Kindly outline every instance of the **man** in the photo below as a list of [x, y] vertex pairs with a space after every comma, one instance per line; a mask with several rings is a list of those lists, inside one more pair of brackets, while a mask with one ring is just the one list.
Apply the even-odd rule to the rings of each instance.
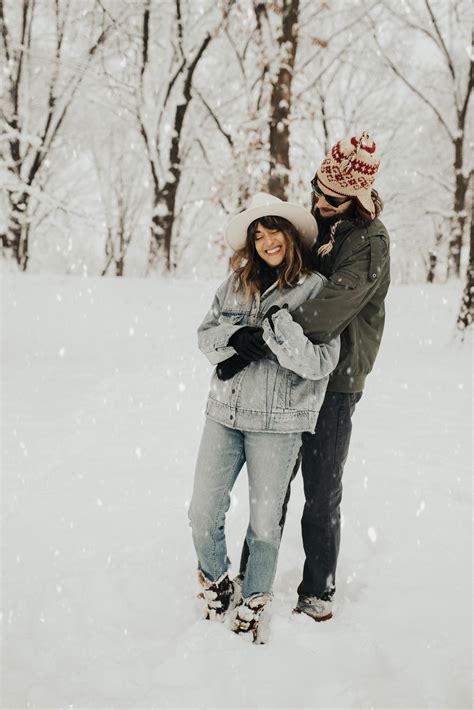
[[[318, 622], [331, 618], [340, 540], [340, 506], [342, 495], [342, 475], [349, 448], [352, 416], [362, 395], [367, 374], [371, 371], [380, 345], [385, 319], [384, 301], [390, 283], [389, 236], [379, 217], [383, 204], [373, 186], [380, 162], [377, 157], [375, 144], [366, 132], [359, 136], [339, 141], [326, 156], [312, 181], [312, 210], [320, 229], [316, 244], [314, 268], [329, 280], [315, 299], [308, 301], [292, 314], [310, 340], [316, 343], [326, 342], [338, 335], [342, 337], [339, 363], [331, 376], [314, 434], [303, 433], [302, 456], [302, 470], [306, 500], [302, 520], [302, 536], [306, 559], [295, 612], [307, 614]], [[247, 552], [244, 545], [240, 572], [245, 571]], [[283, 528], [289, 491], [280, 524]]]
[[302, 519], [302, 537], [306, 557], [302, 580], [298, 588], [299, 599], [295, 611], [306, 613], [318, 622], [331, 618], [340, 540], [340, 506], [342, 495], [342, 475], [349, 448], [352, 416], [363, 391], [366, 377], [372, 368], [380, 345], [385, 319], [384, 301], [390, 283], [389, 236], [379, 217], [383, 204], [372, 186], [380, 163], [376, 154], [376, 146], [367, 133], [340, 141], [331, 149], [313, 179], [313, 213], [319, 224], [320, 232], [316, 246], [315, 268], [328, 278], [328, 282], [316, 299], [306, 302], [293, 316], [313, 342], [322, 342], [341, 334], [341, 352], [339, 362], [331, 377], [314, 434], [303, 434], [302, 469], [306, 502]]

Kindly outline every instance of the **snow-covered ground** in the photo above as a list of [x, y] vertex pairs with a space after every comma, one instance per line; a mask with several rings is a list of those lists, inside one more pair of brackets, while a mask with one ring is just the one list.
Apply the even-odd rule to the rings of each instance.
[[[302, 564], [299, 522], [303, 497], [300, 477], [295, 481], [277, 574], [271, 638], [268, 646], [249, 646], [221, 625], [202, 621], [196, 593], [195, 558], [186, 516], [211, 367], [196, 348], [195, 328], [208, 307], [217, 282], [185, 280], [117, 280], [5, 275], [3, 283], [3, 615], [3, 708], [470, 708], [471, 630], [470, 477], [471, 393], [470, 349], [451, 340], [460, 286], [391, 288], [386, 333], [380, 355], [355, 416], [351, 450], [345, 473], [344, 524], [335, 618], [324, 624], [291, 615]], [[236, 564], [247, 517], [246, 480], [243, 473], [236, 487], [228, 522], [229, 549]]]

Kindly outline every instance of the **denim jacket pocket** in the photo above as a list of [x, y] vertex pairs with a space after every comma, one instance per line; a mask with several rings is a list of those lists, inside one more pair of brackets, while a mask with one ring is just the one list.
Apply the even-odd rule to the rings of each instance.
[[303, 408], [313, 410], [317, 408], [318, 411], [320, 407], [316, 405], [318, 386], [315, 381], [310, 381], [306, 380], [295, 373], [289, 371], [288, 376], [289, 381], [288, 386], [288, 405], [290, 409], [298, 409]]

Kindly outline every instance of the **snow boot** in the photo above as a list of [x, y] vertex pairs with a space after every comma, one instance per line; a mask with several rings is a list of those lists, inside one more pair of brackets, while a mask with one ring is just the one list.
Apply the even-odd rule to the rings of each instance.
[[238, 573], [233, 579], [234, 584], [238, 586], [238, 588], [241, 592], [244, 583], [245, 575], [242, 573]]
[[219, 579], [214, 582], [210, 581], [200, 570], [198, 573], [198, 581], [202, 588], [202, 592], [198, 596], [202, 598], [206, 601], [206, 608], [204, 614], [204, 619], [211, 619], [220, 621], [224, 621], [227, 612], [235, 608], [236, 604], [241, 600], [240, 588], [231, 580], [226, 571]]
[[304, 613], [317, 622], [320, 622], [328, 620], [332, 618], [332, 609], [333, 603], [331, 598], [327, 600], [313, 597], [300, 596], [297, 604], [293, 611], [296, 614]]
[[[272, 595], [263, 593], [265, 594], [256, 594], [243, 600], [237, 608], [237, 613], [232, 626], [232, 631], [237, 634], [242, 635], [257, 644], [262, 644], [266, 643], [268, 636], [268, 603], [272, 600]], [[263, 611], [267, 611], [266, 618], [262, 617]]]

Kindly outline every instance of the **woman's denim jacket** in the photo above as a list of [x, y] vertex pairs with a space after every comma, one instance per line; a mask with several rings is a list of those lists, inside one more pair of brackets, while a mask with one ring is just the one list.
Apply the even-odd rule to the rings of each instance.
[[[212, 306], [198, 330], [198, 346], [214, 366], [237, 353], [233, 347], [228, 345], [229, 338], [243, 326], [262, 326], [264, 333], [264, 339], [268, 347], [268, 357], [252, 362], [230, 380], [222, 381], [213, 372], [206, 411], [208, 417], [228, 427], [247, 431], [288, 433], [314, 430], [328, 383], [329, 375], [337, 365], [340, 347], [339, 337], [326, 344], [315, 345], [306, 338], [300, 325], [293, 321], [290, 312], [309, 299], [314, 298], [324, 285], [325, 278], [317, 273], [301, 276], [295, 287], [278, 290], [275, 283], [262, 294], [246, 300], [242, 292], [236, 290], [236, 280], [233, 274], [218, 288]], [[265, 314], [273, 305], [289, 305], [272, 316], [273, 330]]]

